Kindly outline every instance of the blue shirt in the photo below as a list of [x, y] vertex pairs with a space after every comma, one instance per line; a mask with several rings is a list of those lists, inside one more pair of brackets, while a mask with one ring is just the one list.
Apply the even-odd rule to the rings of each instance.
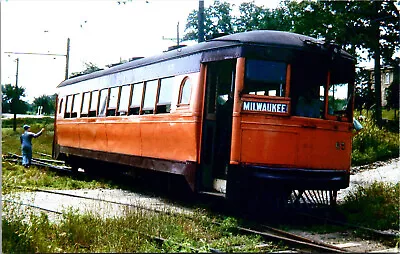
[[24, 148], [31, 148], [32, 146], [32, 138], [36, 138], [40, 136], [42, 133], [42, 131], [40, 131], [37, 133], [36, 134], [31, 132], [26, 131], [20, 136], [20, 141], [23, 149]]

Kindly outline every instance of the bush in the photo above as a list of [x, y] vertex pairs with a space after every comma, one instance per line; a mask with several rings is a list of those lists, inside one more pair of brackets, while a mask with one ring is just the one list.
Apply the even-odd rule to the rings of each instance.
[[364, 129], [356, 135], [353, 139], [352, 165], [356, 166], [371, 163], [377, 161], [391, 159], [399, 156], [399, 133], [389, 131], [386, 127], [380, 128], [374, 123], [372, 119], [367, 118], [366, 120], [362, 122]]
[[400, 194], [400, 183], [394, 184], [380, 182], [376, 182], [369, 186], [360, 186], [353, 192], [346, 196], [344, 204], [340, 206], [340, 208], [347, 218], [349, 222], [376, 229], [386, 230], [391, 229], [398, 230], [399, 224], [399, 216], [400, 202], [399, 198]]
[[[30, 125], [32, 130], [38, 130], [38, 131], [42, 128], [46, 128], [46, 130], [51, 131], [55, 130], [54, 129], [54, 118], [48, 117], [44, 117], [40, 118], [17, 118], [17, 128], [22, 128], [24, 124], [26, 124]], [[2, 128], [12, 128], [13, 126], [13, 120], [12, 118], [10, 119], [3, 119], [2, 122]]]

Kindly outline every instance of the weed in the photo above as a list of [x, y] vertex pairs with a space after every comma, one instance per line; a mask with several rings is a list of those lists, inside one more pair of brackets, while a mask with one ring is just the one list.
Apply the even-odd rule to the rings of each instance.
[[383, 230], [390, 229], [399, 230], [399, 220], [400, 202], [399, 198], [400, 194], [400, 183], [394, 184], [380, 182], [376, 182], [369, 186], [360, 186], [354, 191], [345, 197], [345, 203], [339, 207], [340, 211], [346, 215], [348, 221], [352, 223], [362, 225], [364, 226]]
[[[259, 236], [254, 235], [226, 234], [227, 227], [231, 228], [236, 223], [229, 219], [220, 226], [210, 224], [213, 218], [206, 215], [198, 213], [192, 219], [182, 215], [171, 216], [165, 213], [157, 213], [141, 210], [132, 210], [125, 216], [104, 219], [97, 215], [88, 213], [79, 215], [76, 211], [66, 210], [58, 223], [51, 222], [45, 214], [31, 214], [29, 222], [23, 219], [22, 213], [15, 213], [16, 206], [7, 205], [4, 212], [8, 215], [3, 218], [3, 251], [8, 252], [193, 252], [197, 250], [209, 252], [211, 247], [226, 252], [239, 251], [243, 252], [260, 251], [255, 246], [263, 242]], [[280, 250], [282, 246], [270, 243], [263, 251]], [[150, 236], [154, 236], [166, 239], [164, 242], [156, 240]]]
[[377, 161], [390, 159], [391, 158], [395, 158], [399, 156], [399, 144], [400, 146], [399, 137], [400, 137], [398, 132], [391, 132], [384, 128], [380, 128], [376, 125], [372, 119], [367, 118], [366, 120], [362, 122], [364, 129], [358, 134], [354, 137], [353, 142], [352, 161], [352, 165], [356, 166], [371, 163]]

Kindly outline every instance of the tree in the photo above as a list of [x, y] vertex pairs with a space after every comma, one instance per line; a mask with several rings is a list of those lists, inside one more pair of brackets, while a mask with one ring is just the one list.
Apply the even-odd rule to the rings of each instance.
[[[233, 18], [231, 14], [232, 8], [231, 4], [224, 2], [220, 2], [219, 0], [215, 0], [214, 4], [204, 10], [205, 20], [205, 37], [209, 38], [217, 34], [224, 33], [229, 34], [235, 31], [233, 23]], [[182, 40], [197, 40], [198, 36], [198, 23], [197, 19], [198, 15], [198, 10], [193, 10], [188, 16], [185, 31], [187, 31]]]
[[16, 114], [25, 114], [28, 109], [28, 105], [25, 101], [21, 100], [21, 97], [25, 97], [25, 88], [16, 86], [12, 86], [11, 84], [5, 84], [7, 85], [2, 85], [2, 111], [5, 112], [14, 113], [13, 130], [16, 131]]
[[375, 62], [374, 72], [375, 76], [374, 88], [375, 90], [375, 119], [379, 125], [382, 117], [381, 110], [381, 79], [380, 75], [381, 57], [386, 64], [390, 63], [395, 51], [399, 49], [399, 12], [393, 2], [385, 1], [352, 1], [302, 2], [298, 3], [294, 2], [285, 2], [284, 6], [288, 11], [286, 17], [293, 21], [291, 31], [308, 35], [325, 38], [327, 40], [333, 40], [339, 44], [346, 50], [355, 55], [359, 54], [357, 50], [368, 53], [368, 59], [374, 58]]
[[[229, 16], [216, 22], [211, 17], [209, 13], [218, 13], [223, 3], [217, 1], [205, 11], [205, 29], [207, 33], [212, 33], [216, 27], [230, 27], [225, 32], [239, 32], [258, 29], [266, 29], [288, 31], [323, 39], [327, 41], [334, 41], [351, 54], [357, 56], [359, 60], [363, 59], [361, 53], [367, 53], [367, 59], [375, 59], [375, 80], [374, 84], [376, 112], [376, 121], [381, 124], [381, 93], [380, 74], [381, 58], [385, 64], [390, 64], [395, 51], [399, 49], [400, 24], [399, 17], [399, 12], [392, 1], [304, 1], [300, 2], [294, 1], [283, 1], [278, 8], [271, 10], [257, 6], [254, 2], [248, 3], [242, 3], [239, 7], [239, 17], [232, 17], [230, 12], [220, 12]], [[186, 28], [187, 33], [184, 38], [193, 39], [197, 37], [197, 12], [193, 11], [188, 17]], [[232, 25], [227, 23], [235, 21]]]
[[25, 97], [25, 88], [21, 87], [12, 86], [11, 84], [5, 84], [7, 85], [2, 85], [2, 112], [4, 113], [8, 113], [23, 114], [27, 112], [28, 106], [28, 105], [25, 101], [21, 100], [21, 97]]
[[396, 58], [398, 59], [395, 59], [394, 64], [393, 81], [385, 91], [387, 100], [387, 108], [390, 109], [394, 109], [394, 113], [395, 119], [397, 118], [397, 114], [396, 110], [399, 110], [399, 95], [400, 97], [399, 89], [400, 83], [399, 85], [400, 75], [400, 58]]
[[86, 63], [85, 61], [84, 66], [85, 64], [85, 68], [84, 70], [79, 72], [75, 72], [71, 73], [71, 77], [69, 78], [77, 77], [79, 76], [88, 74], [97, 71], [102, 70], [104, 70], [100, 68], [95, 64], [91, 62]]
[[55, 102], [56, 94], [52, 95], [42, 95], [39, 97], [35, 97], [33, 103], [33, 107], [35, 111], [36, 113], [38, 108], [40, 106], [42, 106], [43, 107], [42, 112], [49, 115], [54, 114], [55, 108]]
[[363, 68], [359, 68], [356, 73], [355, 88], [355, 109], [360, 111], [360, 114], [363, 109], [367, 109], [367, 114], [368, 116], [368, 112], [375, 104], [375, 94], [373, 91], [372, 86], [373, 84], [370, 79], [370, 73], [366, 70]]

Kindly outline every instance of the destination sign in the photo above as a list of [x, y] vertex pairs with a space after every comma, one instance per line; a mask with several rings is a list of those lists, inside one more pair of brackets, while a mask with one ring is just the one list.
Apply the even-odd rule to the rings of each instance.
[[288, 105], [283, 103], [260, 102], [249, 102], [245, 101], [244, 103], [243, 101], [243, 110], [246, 111], [259, 111], [263, 112], [282, 113], [288, 113]]

